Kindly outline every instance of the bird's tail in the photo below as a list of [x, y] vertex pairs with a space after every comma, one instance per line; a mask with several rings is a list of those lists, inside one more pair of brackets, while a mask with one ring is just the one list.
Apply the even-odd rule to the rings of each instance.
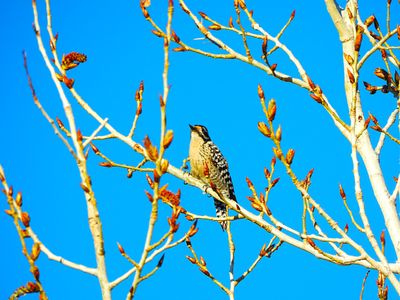
[[[222, 202], [214, 198], [214, 203], [216, 210], [216, 216], [219, 218], [226, 218], [227, 216], [227, 209], [226, 205]], [[229, 222], [225, 220], [219, 222], [221, 226], [223, 231], [225, 231], [227, 228], [227, 222]]]

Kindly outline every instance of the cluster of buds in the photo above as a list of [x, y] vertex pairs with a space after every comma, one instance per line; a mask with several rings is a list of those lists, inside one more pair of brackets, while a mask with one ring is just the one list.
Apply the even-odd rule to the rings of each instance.
[[148, 157], [151, 161], [156, 161], [158, 157], [158, 151], [156, 147], [151, 142], [150, 138], [147, 136], [146, 135], [143, 142], [146, 153]]
[[262, 257], [270, 257], [270, 256], [272, 253], [275, 247], [275, 244], [272, 244], [268, 246], [268, 247], [264, 244], [261, 249], [259, 253], [259, 256]]
[[179, 228], [179, 223], [177, 223], [177, 218], [178, 220], [181, 211], [179, 207], [174, 207], [173, 209], [172, 216], [169, 218], [167, 218], [171, 233], [176, 233]]
[[179, 188], [176, 193], [170, 192], [172, 191], [167, 190], [167, 185], [166, 185], [161, 188], [160, 187], [160, 192], [159, 192], [161, 200], [166, 203], [170, 204], [174, 207], [179, 207], [180, 203], [181, 192]]
[[62, 69], [66, 71], [72, 69], [76, 67], [81, 63], [82, 63], [86, 62], [87, 58], [88, 57], [84, 54], [76, 52], [72, 52], [66, 55], [63, 55], [61, 65]]
[[385, 285], [385, 279], [386, 279], [383, 273], [381, 272], [379, 272], [377, 281], [376, 282], [378, 289], [378, 298], [381, 300], [387, 300], [388, 298], [388, 286], [384, 287]]
[[311, 91], [310, 97], [320, 104], [323, 104], [324, 101], [323, 96], [323, 92], [319, 85], [316, 85], [311, 79], [308, 75], [306, 75], [307, 81]]

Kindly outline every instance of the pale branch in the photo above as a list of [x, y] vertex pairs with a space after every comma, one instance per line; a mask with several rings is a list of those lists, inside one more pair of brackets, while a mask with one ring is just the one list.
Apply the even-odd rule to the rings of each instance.
[[[97, 276], [101, 290], [103, 300], [107, 300], [111, 299], [111, 294], [108, 281], [106, 267], [103, 234], [102, 226], [93, 189], [92, 188], [91, 181], [86, 168], [86, 159], [82, 145], [82, 141], [78, 134], [72, 108], [66, 96], [59, 80], [56, 72], [51, 62], [44, 46], [40, 29], [40, 25], [36, 3], [35, 0], [32, 3], [34, 18], [34, 26], [39, 49], [52, 78], [53, 82], [57, 89], [64, 111], [67, 118], [71, 134], [71, 138], [77, 155], [77, 165], [80, 175], [81, 181], [81, 186], [83, 190], [86, 202], [89, 226], [92, 236], [97, 267]], [[47, 16], [51, 16], [49, 1], [46, 1]], [[48, 31], [52, 32], [51, 23], [51, 19], [48, 18]], [[52, 52], [56, 55], [55, 47], [52, 47]], [[52, 39], [52, 33], [49, 33], [50, 37]]]
[[108, 118], [105, 118], [101, 124], [93, 132], [85, 141], [82, 146], [84, 148], [92, 142], [93, 140], [97, 135], [103, 128], [108, 121]]
[[[229, 199], [222, 198], [215, 192], [211, 189], [207, 189], [207, 193], [212, 197], [218, 199], [227, 205], [231, 209], [235, 211], [251, 222], [255, 224], [264, 230], [276, 236], [281, 240], [295, 247], [305, 251], [321, 259], [328, 260], [327, 257], [320, 253], [308, 244], [298, 240], [282, 232], [277, 228], [259, 216], [252, 213], [236, 202], [232, 201]], [[386, 266], [382, 265], [367, 255], [361, 247], [349, 238], [349, 244], [357, 250], [357, 251], [366, 254], [359, 257], [349, 255], [343, 256], [335, 256], [335, 258], [340, 264], [347, 265], [355, 264], [370, 268], [381, 270], [387, 274]], [[168, 168], [168, 173], [182, 180], [188, 184], [196, 187], [204, 191], [204, 183], [201, 181], [171, 165]], [[400, 273], [400, 264], [389, 264], [389, 269], [397, 274]], [[321, 210], [320, 206], [315, 201], [310, 198], [317, 210]], [[300, 188], [300, 191], [306, 193], [304, 189]]]

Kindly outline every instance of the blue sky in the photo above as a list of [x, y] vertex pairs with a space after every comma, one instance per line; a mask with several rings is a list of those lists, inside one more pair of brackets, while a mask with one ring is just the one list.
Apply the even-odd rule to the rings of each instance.
[[[356, 212], [357, 208], [352, 191], [353, 183], [349, 144], [336, 129], [328, 116], [309, 96], [307, 92], [267, 76], [262, 72], [240, 62], [215, 60], [188, 53], [171, 53], [169, 81], [172, 87], [167, 108], [168, 128], [174, 130], [174, 141], [165, 155], [177, 168], [188, 154], [189, 138], [189, 124], [204, 124], [228, 160], [239, 203], [249, 206], [245, 196], [250, 195], [244, 177], [250, 177], [258, 190], [262, 191], [266, 185], [263, 170], [272, 157], [271, 143], [257, 131], [257, 122], [264, 119], [257, 94], [257, 85], [262, 83], [267, 99], [275, 97], [278, 107], [276, 124], [282, 124], [284, 148], [297, 150], [293, 168], [303, 178], [311, 168], [315, 168], [311, 193], [328, 212], [343, 226], [350, 221], [340, 199], [337, 186], [342, 183], [349, 197], [349, 204]], [[33, 18], [30, 2], [6, 1], [0, 13], [0, 23], [2, 66], [0, 73], [0, 126], [2, 133], [0, 145], [0, 163], [5, 169], [9, 183], [24, 194], [24, 207], [31, 215], [33, 228], [45, 244], [55, 253], [76, 262], [94, 267], [91, 236], [87, 224], [85, 201], [79, 185], [80, 179], [72, 158], [33, 103], [23, 68], [22, 49], [27, 52], [30, 71], [39, 98], [51, 117], [65, 119], [59, 99], [38, 50], [32, 27]], [[163, 53], [161, 40], [150, 33], [151, 27], [143, 18], [137, 1], [111, 1], [81, 2], [74, 0], [67, 3], [53, 2], [53, 28], [59, 35], [58, 54], [80, 51], [88, 55], [88, 62], [69, 72], [76, 80], [75, 87], [87, 102], [103, 117], [108, 117], [112, 125], [124, 133], [128, 132], [135, 113], [134, 93], [142, 79], [145, 84], [143, 111], [134, 139], [141, 142], [146, 134], [159, 143], [159, 96], [162, 92]], [[322, 1], [289, 1], [248, 2], [260, 24], [272, 34], [276, 34], [295, 8], [297, 16], [282, 38], [300, 60], [314, 81], [320, 85], [337, 111], [348, 121], [343, 88], [341, 47], [334, 27]], [[252, 274], [237, 287], [236, 299], [268, 298], [273, 299], [354, 299], [358, 297], [365, 270], [360, 267], [341, 267], [321, 261], [288, 245], [284, 244], [272, 258], [263, 260]], [[131, 267], [120, 255], [116, 243], [120, 242], [132, 257], [138, 258], [142, 249], [150, 206], [143, 192], [148, 187], [143, 174], [136, 174], [129, 180], [123, 170], [102, 168], [97, 165], [101, 161], [90, 152], [89, 167], [102, 219], [105, 238], [109, 278], [114, 279]], [[185, 245], [166, 253], [164, 265], [156, 275], [139, 287], [136, 299], [208, 299], [227, 299], [222, 291], [185, 259], [189, 252]], [[38, 263], [43, 284], [51, 299], [100, 299], [100, 291], [94, 278], [49, 261], [42, 253]], [[1, 299], [8, 297], [14, 289], [32, 279], [11, 220], [4, 214], [0, 219], [0, 257]], [[207, 261], [207, 265], [215, 276], [228, 285], [228, 255], [226, 237], [217, 223], [202, 221], [199, 225], [200, 231], [193, 240], [194, 247]], [[282, 179], [271, 194], [270, 205], [274, 214], [291, 226], [301, 228], [302, 201], [281, 166], [277, 166], [276, 175]], [[236, 267], [238, 276], [250, 265], [270, 236], [246, 221], [237, 221], [232, 227], [237, 250]], [[163, 180], [170, 183], [170, 190], [182, 189], [182, 206], [198, 214], [214, 214], [212, 199], [168, 175]], [[208, 41], [197, 39], [202, 36], [176, 4], [173, 28], [179, 36], [192, 46], [217, 51]], [[390, 96], [379, 94], [373, 97], [362, 91], [364, 112], [371, 111], [384, 124], [396, 101]], [[218, 5], [208, 0], [198, 4], [194, 0], [187, 3], [195, 11], [204, 11], [211, 17], [227, 24], [234, 11], [230, 1], [219, 1]], [[101, 150], [118, 162], [132, 164], [140, 162], [139, 156], [117, 141], [95, 143]], [[387, 141], [381, 160], [390, 191], [395, 186], [391, 178], [398, 173], [398, 150]], [[383, 222], [363, 171], [362, 183], [365, 193], [366, 207], [378, 236], [383, 228]], [[374, 12], [383, 25], [386, 5], [369, 0], [359, 4], [363, 20]], [[74, 103], [74, 110], [79, 128], [87, 135], [98, 126]], [[373, 84], [380, 83], [372, 74], [375, 67], [384, 67], [376, 54], [374, 60], [367, 64], [361, 78]], [[154, 1], [149, 10], [153, 18], [164, 24], [166, 15], [165, 1]], [[367, 282], [365, 299], [376, 299], [376, 273], [372, 272]], [[271, 58], [283, 71], [294, 72], [286, 57], [277, 53]], [[124, 299], [130, 283], [131, 279], [115, 289], [114, 299]], [[168, 209], [162, 208], [158, 236], [167, 226]], [[393, 1], [392, 24], [399, 23], [399, 5]], [[38, 1], [42, 30], [45, 35], [44, 3]], [[235, 48], [243, 52], [239, 39], [232, 35], [221, 35], [230, 39]], [[181, 228], [188, 228], [191, 224], [181, 217]], [[255, 52], [260, 52], [260, 45], [251, 42]], [[6, 201], [0, 201], [0, 209], [7, 209]], [[357, 240], [366, 243], [351, 227]], [[366, 50], [369, 45], [365, 38], [362, 50]], [[378, 135], [372, 132], [372, 140], [376, 143]], [[388, 248], [389, 260], [393, 255]]]

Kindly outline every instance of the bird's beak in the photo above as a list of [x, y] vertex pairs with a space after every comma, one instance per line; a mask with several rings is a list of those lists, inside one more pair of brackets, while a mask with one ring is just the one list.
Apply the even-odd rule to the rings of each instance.
[[191, 130], [195, 130], [195, 127], [189, 124], [189, 126]]

